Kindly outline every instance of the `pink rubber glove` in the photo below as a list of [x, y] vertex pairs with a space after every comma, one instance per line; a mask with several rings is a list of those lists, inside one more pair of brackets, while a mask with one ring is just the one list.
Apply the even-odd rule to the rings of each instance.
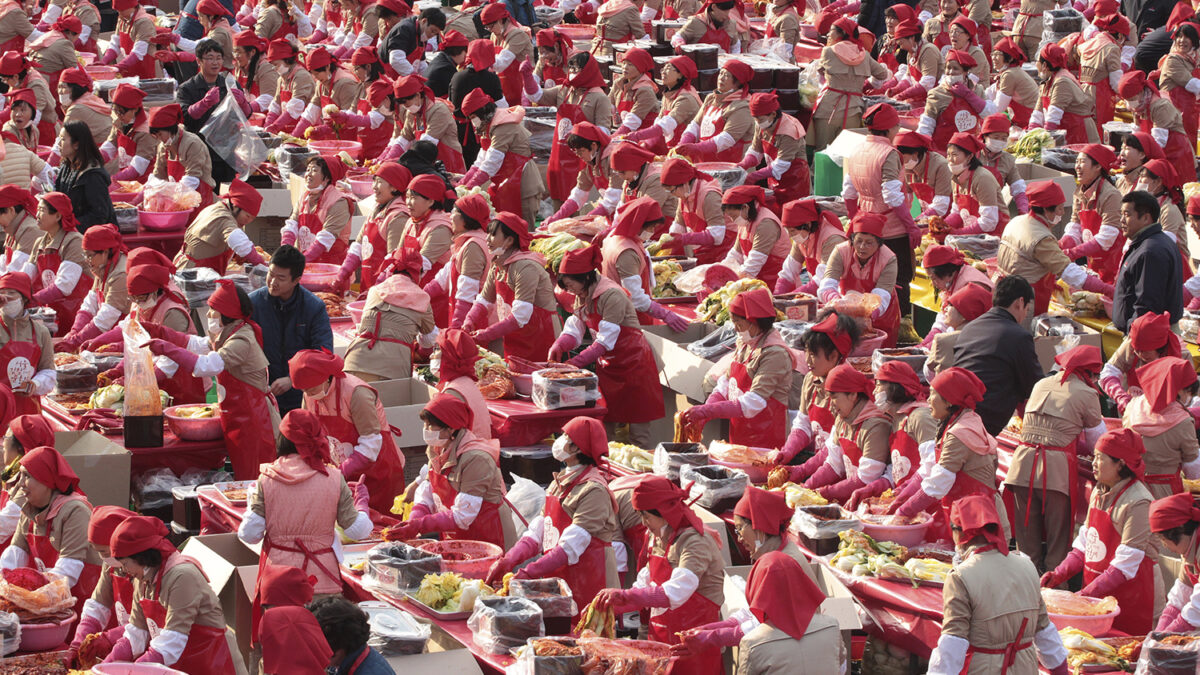
[[1055, 569], [1044, 574], [1040, 580], [1040, 586], [1048, 588], [1054, 588], [1061, 585], [1081, 572], [1084, 565], [1084, 554], [1082, 550], [1073, 547], [1071, 551]]
[[1129, 581], [1122, 571], [1115, 566], [1110, 565], [1107, 569], [1081, 590], [1080, 594], [1088, 597], [1097, 598], [1102, 598], [1112, 594], [1118, 588]]
[[765, 180], [772, 175], [772, 170], [770, 166], [762, 168], [748, 174], [746, 179], [744, 180], [744, 184], [750, 185]]
[[836, 286], [820, 292], [820, 296], [819, 298], [822, 304], [828, 304], [841, 298], [842, 295]]
[[926, 97], [927, 93], [926, 89], [920, 83], [915, 83], [902, 91], [897, 93], [896, 98], [900, 100], [911, 100], [922, 99]]
[[104, 628], [95, 617], [85, 615], [79, 622], [73, 639], [69, 646], [72, 649], [78, 650], [79, 647], [88, 636], [95, 633], [100, 633]]
[[515, 567], [539, 552], [541, 545], [531, 537], [521, 537], [515, 545], [492, 565], [485, 580], [486, 585], [492, 586], [500, 582], [503, 576], [509, 572]]
[[371, 121], [368, 114], [363, 114], [351, 113], [339, 111], [334, 117], [335, 121], [340, 118], [340, 123], [345, 127], [366, 129], [370, 127]]
[[561, 205], [553, 215], [549, 218], [547, 222], [553, 222], [561, 219], [570, 217], [577, 213], [581, 207], [575, 200], [568, 198]]
[[143, 59], [135, 53], [131, 53], [116, 64], [116, 66], [119, 72], [124, 75], [128, 75], [131, 71], [131, 69], [140, 64]]
[[165, 658], [153, 648], [149, 648], [144, 654], [135, 661], [135, 663], [147, 663], [164, 664]]
[[475, 341], [478, 345], [484, 345], [501, 338], [512, 332], [518, 330], [520, 326], [515, 316], [511, 316], [475, 333], [473, 337]]
[[1196, 627], [1194, 626], [1180, 615], [1166, 628], [1166, 632], [1191, 632], [1196, 630]]
[[296, 242], [297, 234], [293, 231], [284, 231], [281, 235], [281, 245], [285, 245], [294, 246]]
[[534, 75], [534, 67], [531, 61], [527, 59], [520, 64], [519, 70], [523, 84], [525, 93], [531, 96], [537, 92], [539, 88], [538, 84]]
[[268, 124], [265, 130], [270, 133], [278, 133], [291, 127], [295, 123], [295, 118], [291, 117], [287, 112], [280, 112], [276, 118]]
[[[611, 215], [611, 213], [608, 208], [598, 203], [587, 215], [588, 217], [593, 218], [598, 216], [601, 217], [607, 217]], [[606, 231], [605, 235], [607, 235]]]
[[1094, 238], [1089, 241], [1072, 247], [1068, 249], [1064, 249], [1064, 253], [1072, 260], [1099, 255], [1106, 252], [1103, 246], [1097, 238]]
[[699, 656], [705, 649], [731, 647], [740, 643], [743, 633], [739, 625], [723, 626], [711, 629], [701, 628], [680, 633], [680, 642], [671, 646], [670, 651], [673, 656], [682, 658]]
[[[131, 165], [117, 171], [113, 179], [118, 181], [123, 180], [137, 180], [143, 177], [146, 173], [139, 172]], [[152, 165], [148, 165], [146, 171], [148, 173]]]
[[1097, 276], [1089, 275], [1082, 286], [1082, 290], [1099, 293], [1107, 297], [1112, 298], [1114, 293], [1114, 286], [1104, 282]]
[[1156, 632], [1163, 632], [1180, 616], [1182, 609], [1173, 605], [1167, 604], [1159, 618], [1155, 628]]
[[1119, 401], [1120, 398], [1124, 397], [1127, 403], [1132, 397], [1122, 386], [1118, 377], [1111, 376], [1099, 379], [1099, 386], [1103, 392], [1115, 401]]
[[212, 87], [200, 100], [192, 104], [188, 108], [188, 113], [191, 118], [198, 119], [206, 113], [219, 102], [220, 96], [220, 90], [216, 87]]
[[[895, 511], [896, 515], [907, 518], [912, 518], [924, 511], [938, 501], [938, 499], [929, 495], [920, 487], [918, 481], [918, 489]], [[914, 478], [910, 480], [916, 481], [918, 479]]]
[[314, 241], [310, 247], [306, 250], [304, 254], [307, 263], [311, 263], [317, 260], [327, 252], [327, 249], [324, 244], [319, 241]]
[[919, 476], [913, 476], [906, 481], [894, 495], [893, 501], [886, 511], [886, 515], [892, 515], [901, 506], [911, 498], [914, 494], [920, 490], [921, 480]]
[[705, 229], [698, 232], [687, 232], [671, 235], [674, 240], [684, 246], [711, 246], [715, 244], [714, 236], [709, 230]]
[[739, 419], [745, 417], [741, 404], [736, 401], [722, 400], [714, 402], [710, 402], [688, 409], [686, 413], [689, 419], [695, 421], [717, 419]]
[[854, 491], [851, 495], [850, 499], [847, 503], [846, 508], [852, 511], [856, 509], [860, 503], [870, 498], [878, 496], [891, 486], [890, 481], [886, 478], [880, 478], [873, 481], [865, 486]]
[[449, 328], [460, 329], [468, 313], [472, 306], [472, 304], [468, 302], [456, 299], [454, 313], [451, 319]]
[[625, 140], [635, 142], [648, 142], [653, 143], [659, 140], [665, 140], [664, 136], [664, 132], [662, 128], [656, 125], [650, 125], [649, 127], [639, 130], [631, 132], [625, 136]]
[[298, 138], [303, 138], [305, 133], [313, 124], [302, 116], [297, 121], [290, 134], [291, 135]]
[[669, 607], [670, 603], [664, 588], [660, 586], [647, 586], [647, 587], [624, 589], [605, 588], [598, 593], [594, 602], [597, 609], [603, 610], [610, 608], [619, 613], [635, 609], [659, 607]]
[[481, 169], [473, 167], [464, 178], [459, 186], [469, 189], [480, 186], [489, 181], [492, 177]]
[[1017, 207], [1019, 214], [1028, 214], [1030, 211], [1030, 205], [1028, 195], [1024, 192], [1013, 195], [1013, 199]]
[[348, 253], [339, 270], [336, 284], [337, 288], [343, 291], [349, 287], [349, 281], [355, 271], [361, 263], [359, 256]]
[[425, 534], [449, 531], [458, 529], [452, 510], [446, 508], [446, 510], [419, 518], [412, 518], [405, 524], [413, 528], [420, 534]]
[[1054, 667], [1049, 670], [1050, 675], [1070, 675], [1070, 672], [1067, 660], [1065, 659], [1061, 663]]
[[115, 643], [107, 658], [102, 663], [133, 662], [134, 658], [131, 645], [127, 638], [123, 637]]
[[685, 131], [680, 138], [678, 143], [679, 145], [690, 144], [695, 143], [698, 139], [694, 134]]
[[474, 332], [475, 327], [485, 321], [487, 316], [488, 310], [483, 304], [475, 303], [471, 305], [461, 329], [469, 333]]
[[199, 355], [184, 348], [162, 339], [156, 338], [150, 341], [149, 346], [152, 353], [165, 356], [177, 363], [185, 374], [193, 374]]
[[309, 44], [318, 44], [324, 41], [328, 36], [326, 32], [320, 30], [316, 30], [312, 35], [309, 40]]
[[358, 482], [353, 485], [352, 491], [353, 501], [356, 511], [369, 514], [370, 510], [369, 503], [369, 491], [363, 482]]
[[796, 289], [794, 280], [779, 276], [773, 290], [774, 295], [778, 296], [778, 295], [790, 293]]
[[983, 98], [973, 91], [965, 87], [965, 85], [960, 85], [967, 91], [960, 96], [977, 113], [981, 113], [986, 106], [986, 102]]
[[111, 65], [117, 61], [118, 53], [116, 49], [112, 48], [104, 53], [100, 60], [100, 65]]
[[748, 172], [759, 164], [760, 158], [756, 158], [748, 153], [738, 163], [737, 165]]
[[76, 339], [80, 345], [99, 336], [102, 332], [98, 325], [97, 326], [92, 320], [76, 333]]
[[963, 226], [963, 219], [960, 212], [956, 211], [953, 211], [944, 217], [944, 222], [946, 226], [953, 230], [961, 229]]
[[858, 477], [857, 472], [853, 476], [840, 481], [832, 485], [828, 485], [819, 489], [818, 493], [827, 500], [842, 503], [849, 499], [850, 495], [856, 490], [865, 486], [864, 482]]
[[802, 485], [809, 489], [818, 489], [833, 484], [838, 481], [842, 480], [840, 474], [827, 462], [820, 465], [817, 469]]
[[1058, 241], [1060, 247], [1064, 252], [1080, 245], [1080, 241], [1072, 235], [1064, 234]]
[[373, 463], [371, 459], [358, 452], [352, 452], [339, 466], [339, 470], [348, 481], [358, 479]]
[[230, 92], [242, 113], [248, 117], [253, 112], [242, 90], [233, 87]]
[[422, 290], [428, 294], [432, 298], [442, 297], [446, 292], [438, 281], [434, 279], [421, 288]]
[[578, 346], [579, 342], [573, 335], [563, 332], [554, 342], [549, 351], [548, 357], [550, 361], [561, 362], [567, 354]]
[[810, 278], [809, 282], [799, 287], [798, 291], [806, 294], [813, 295], [816, 293], [818, 287], [816, 281]]
[[553, 575], [556, 571], [565, 568], [568, 564], [567, 552], [560, 546], [555, 546], [536, 560], [528, 564], [516, 573], [516, 578], [520, 579], [543, 578]]
[[309, 137], [313, 139], [327, 139], [333, 137], [333, 130], [331, 126], [327, 124], [318, 124], [320, 125], [315, 125], [309, 128]]
[[568, 365], [580, 368], [586, 367], [608, 352], [608, 348], [598, 341], [594, 342], [577, 355], [567, 361]]
[[56, 284], [52, 283], [40, 291], [34, 293], [33, 299], [35, 304], [44, 306], [57, 301], [61, 300], [65, 298], [65, 294], [60, 290]]
[[718, 153], [718, 149], [715, 140], [710, 140], [694, 143], [682, 143], [676, 147], [676, 151], [680, 154], [690, 158], [697, 159]]
[[[795, 467], [796, 472], [792, 474], [794, 482], [802, 482], [812, 476], [826, 461], [828, 454], [828, 449], [822, 445], [808, 460]], [[799, 429], [793, 429], [781, 451], [781, 458], [786, 456], [787, 460], [781, 459], [781, 461], [789, 461], [812, 442], [807, 433]]]
[[684, 318], [668, 310], [662, 305], [652, 300], [647, 313], [654, 318], [664, 322], [673, 332], [683, 332], [690, 326], [690, 322]]
[[1200, 311], [1200, 297], [1194, 297], [1187, 303], [1186, 308], [1192, 311]]

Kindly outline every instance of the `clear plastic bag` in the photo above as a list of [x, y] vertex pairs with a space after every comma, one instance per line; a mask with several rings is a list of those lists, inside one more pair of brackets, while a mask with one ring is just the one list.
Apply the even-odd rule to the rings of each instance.
[[546, 498], [546, 490], [533, 481], [511, 473], [513, 480], [513, 485], [506, 494], [507, 501], [514, 510], [512, 517], [516, 532], [518, 536], [528, 528], [526, 524], [542, 513]]
[[717, 330], [701, 339], [691, 343], [687, 346], [687, 350], [695, 355], [708, 360], [716, 360], [725, 354], [733, 350], [737, 340], [736, 330], [731, 323], [719, 326]]
[[171, 470], [166, 468], [158, 468], [142, 474], [136, 479], [135, 487], [138, 498], [138, 503], [141, 509], [152, 509], [170, 505], [173, 501], [172, 489], [183, 485], [179, 478], [175, 476]]
[[150, 213], [163, 213], [188, 211], [199, 206], [201, 199], [200, 193], [178, 182], [160, 182], [152, 185], [148, 183], [144, 189], [141, 210]]
[[688, 491], [689, 497], [695, 500], [697, 504], [707, 509], [722, 512], [733, 506], [740, 498], [750, 484], [748, 475], [742, 471], [718, 465], [711, 465], [696, 467], [686, 465], [680, 468], [680, 486]]
[[8, 612], [0, 612], [0, 639], [2, 639], [2, 648], [0, 648], [0, 654], [7, 656], [19, 651], [21, 640], [21, 630], [19, 617], [15, 614]]
[[56, 574], [50, 574], [48, 583], [35, 590], [28, 590], [0, 578], [0, 597], [17, 607], [23, 614], [37, 616], [51, 615], [72, 608], [75, 603], [68, 580], [64, 577]]
[[[507, 675], [582, 675], [583, 654], [575, 638], [554, 636], [543, 638], [530, 638], [527, 643], [516, 651], [516, 663], [507, 670]], [[538, 649], [546, 650], [546, 655], [538, 655]]]
[[534, 372], [532, 378], [532, 399], [536, 407], [545, 410], [552, 410], [581, 407], [594, 407], [601, 396], [596, 375], [589, 371], [578, 369], [567, 370], [552, 368]]
[[419, 622], [409, 614], [380, 601], [367, 601], [358, 603], [359, 608], [367, 614], [371, 633], [367, 644], [384, 656], [402, 656], [422, 653], [432, 633], [431, 626]]
[[981, 234], [979, 235], [951, 235], [946, 237], [945, 243], [963, 251], [971, 253], [975, 257], [983, 261], [998, 256], [1000, 244], [1000, 238], [992, 235]]
[[653, 473], [676, 482], [680, 481], [680, 471], [683, 466], [703, 466], [708, 464], [708, 453], [702, 444], [696, 443], [678, 443], [660, 442], [655, 448], [653, 458]]
[[162, 404], [154, 368], [153, 356], [148, 347], [151, 337], [133, 316], [123, 327], [124, 345], [125, 383], [124, 410], [126, 416], [139, 417], [162, 416]]
[[748, 53], [790, 64], [794, 62], [794, 49], [793, 45], [788, 43], [781, 38], [764, 38], [752, 41], [749, 46]]
[[812, 322], [795, 320], [785, 320], [776, 323], [775, 327], [786, 344], [793, 349], [803, 350], [803, 346], [802, 341], [804, 336], [812, 326]]
[[234, 476], [223, 470], [210, 470], [192, 467], [186, 470], [179, 478], [180, 483], [186, 486], [207, 485], [222, 482], [230, 482], [234, 480]]
[[492, 654], [508, 654], [512, 649], [525, 644], [528, 638], [545, 636], [542, 609], [529, 599], [512, 597], [487, 597], [480, 598], [467, 622], [468, 628], [473, 632], [473, 640], [476, 645]]
[[540, 607], [544, 618], [569, 618], [575, 616], [579, 611], [571, 590], [564, 579], [553, 577], [534, 579], [511, 579], [509, 596], [527, 599]]
[[820, 92], [821, 83], [820, 64], [819, 60], [814, 60], [801, 68], [799, 79], [798, 89], [800, 96], [800, 103], [803, 108], [814, 109]]
[[399, 542], [388, 542], [376, 546], [368, 552], [366, 570], [362, 579], [365, 587], [398, 596], [408, 591], [417, 589], [426, 575], [441, 573], [442, 557]]
[[827, 305], [832, 307], [840, 314], [845, 314], [858, 318], [867, 318], [878, 308], [882, 301], [880, 297], [874, 293], [861, 293], [857, 291], [847, 291], [842, 297]]
[[676, 289], [687, 294], [694, 294], [703, 290], [705, 277], [707, 270], [714, 264], [703, 264], [682, 272], [676, 276], [672, 282]]
[[1171, 633], [1152, 631], [1143, 643], [1134, 675], [1194, 675], [1200, 662], [1200, 640], [1197, 633]]
[[588, 637], [579, 639], [579, 644], [584, 653], [583, 672], [589, 675], [658, 675], [665, 673], [671, 659], [670, 646], [664, 643], [642, 640], [614, 639]]
[[850, 529], [862, 531], [863, 524], [850, 513], [840, 506], [834, 504], [825, 506], [809, 506], [796, 508], [789, 528], [811, 539], [824, 539], [837, 538], [838, 532]]
[[[223, 159], [243, 181], [267, 159], [268, 151], [265, 145], [252, 128], [232, 95], [226, 94], [219, 104], [215, 107], [210, 118], [200, 130], [200, 134], [216, 154]], [[228, 90], [235, 87], [231, 76], [227, 76]]]

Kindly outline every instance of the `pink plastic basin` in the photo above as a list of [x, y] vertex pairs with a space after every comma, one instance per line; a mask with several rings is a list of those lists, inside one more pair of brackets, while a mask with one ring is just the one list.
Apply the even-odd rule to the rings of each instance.
[[141, 226], [147, 230], [164, 231], [173, 231], [183, 229], [187, 226], [192, 210], [171, 212], [155, 212], [139, 211], [139, 218]]
[[89, 66], [93, 65], [98, 55], [90, 52], [77, 52], [77, 56], [81, 63], [85, 66]]
[[30, 624], [21, 624], [21, 633], [20, 652], [34, 652], [45, 651], [63, 644], [67, 638], [70, 627], [75, 620], [75, 615], [73, 612], [70, 617], [58, 623]]
[[115, 663], [99, 664], [90, 669], [94, 675], [187, 675], [184, 672], [157, 664]]
[[184, 405], [172, 406], [163, 410], [163, 414], [171, 431], [180, 439], [191, 441], [207, 441], [219, 439], [222, 435], [219, 412], [216, 416], [209, 418], [193, 418], [181, 417], [176, 414], [177, 409], [196, 407], [203, 404], [186, 404]]
[[310, 263], [305, 266], [300, 282], [302, 286], [311, 291], [326, 291], [337, 279], [340, 269], [340, 265], [325, 263]]
[[347, 179], [353, 193], [358, 199], [365, 199], [372, 195], [373, 191], [373, 184], [374, 178], [369, 175], [365, 177], [356, 177]]
[[113, 203], [123, 202], [135, 205], [139, 203], [143, 194], [141, 190], [133, 192], [120, 192], [110, 190], [110, 198]]
[[595, 26], [591, 25], [569, 25], [561, 24], [554, 29], [568, 40], [572, 41], [589, 40], [595, 37]]
[[359, 324], [363, 315], [365, 306], [365, 300], [356, 300], [358, 301], [351, 302], [346, 305], [348, 311], [355, 325]]
[[886, 338], [886, 333], [873, 328], [872, 332], [863, 335], [858, 345], [852, 351], [849, 356], [853, 357], [866, 356], [872, 356], [874, 351], [881, 348]]
[[115, 79], [117, 78], [119, 71], [117, 67], [104, 65], [89, 65], [84, 67], [85, 72], [95, 81], [103, 81]]
[[1120, 613], [1119, 608], [1117, 611], [1109, 614], [1089, 616], [1048, 614], [1050, 620], [1058, 630], [1073, 628], [1083, 631], [1093, 636], [1099, 637], [1105, 635], [1111, 630], [1114, 620]]
[[52, 146], [46, 145], [39, 145], [36, 153], [38, 157], [44, 161], [48, 160], [52, 151]]
[[331, 158], [344, 151], [357, 160], [361, 160], [362, 148], [362, 144], [357, 141], [329, 140], [309, 141], [309, 149], [317, 152], [328, 161]]
[[928, 528], [932, 519], [927, 516], [922, 522], [911, 525], [882, 525], [863, 521], [863, 532], [876, 540], [889, 541], [908, 547], [914, 546], [923, 542]]
[[418, 548], [442, 556], [443, 560], [442, 567], [444, 572], [455, 572], [464, 577], [480, 579], [485, 578], [490, 567], [504, 552], [502, 548], [489, 542], [466, 540], [456, 540], [436, 541], [423, 539], [416, 542]]

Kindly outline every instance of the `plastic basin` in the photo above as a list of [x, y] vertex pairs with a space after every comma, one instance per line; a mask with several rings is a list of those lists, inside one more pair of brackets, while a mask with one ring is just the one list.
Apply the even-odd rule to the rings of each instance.
[[52, 146], [46, 145], [39, 145], [36, 153], [38, 157], [44, 161], [48, 160], [51, 154], [52, 150]]
[[532, 397], [532, 374], [512, 374], [512, 379], [516, 393], [522, 396], [528, 397]]
[[104, 65], [89, 65], [84, 67], [85, 72], [95, 81], [104, 81], [116, 79], [119, 72], [117, 67]]
[[192, 408], [203, 404], [185, 404], [187, 405], [172, 406], [164, 409], [163, 414], [171, 431], [180, 439], [191, 441], [206, 441], [219, 439], [222, 435], [221, 419], [218, 412], [216, 416], [209, 418], [189, 418], [178, 416], [175, 412], [181, 408]]
[[347, 152], [349, 155], [357, 160], [361, 160], [362, 148], [362, 144], [357, 141], [329, 140], [322, 140], [318, 141], [311, 141], [308, 148], [317, 152], [327, 161], [341, 152]]
[[90, 670], [95, 675], [187, 675], [184, 672], [157, 664], [116, 663], [98, 664]]
[[140, 225], [147, 230], [164, 231], [172, 231], [186, 228], [192, 211], [190, 210], [170, 212], [155, 212], [139, 211], [139, 217]]
[[81, 51], [76, 54], [82, 65], [87, 66], [93, 65], [97, 57], [94, 53]]
[[310, 263], [305, 266], [300, 282], [302, 286], [311, 291], [323, 291], [330, 287], [337, 279], [340, 269], [339, 265], [327, 263]]
[[562, 35], [568, 40], [573, 41], [589, 40], [595, 38], [595, 26], [591, 25], [560, 25], [555, 27], [555, 30]]
[[1048, 614], [1049, 619], [1059, 631], [1069, 628], [1074, 628], [1085, 632], [1093, 636], [1098, 637], [1105, 635], [1111, 630], [1114, 620], [1120, 613], [1120, 609], [1109, 614], [1097, 615], [1068, 615]]
[[872, 332], [864, 334], [860, 340], [859, 344], [853, 349], [849, 356], [853, 357], [864, 356], [872, 356], [876, 350], [881, 348], [887, 336], [883, 331], [873, 329]]
[[110, 190], [110, 200], [114, 203], [122, 202], [135, 205], [140, 202], [143, 193], [141, 190], [133, 192], [123, 192]]
[[352, 193], [359, 199], [365, 199], [371, 196], [373, 192], [373, 184], [374, 178], [369, 175], [365, 177], [356, 177], [348, 178], [347, 181], [350, 186]]
[[501, 547], [488, 542], [469, 540], [454, 540], [438, 541], [421, 539], [413, 544], [423, 550], [443, 556], [442, 568], [444, 572], [455, 572], [464, 577], [480, 579], [485, 578], [490, 567], [504, 552]]
[[926, 517], [922, 522], [910, 525], [882, 525], [863, 520], [863, 532], [876, 540], [889, 541], [908, 547], [918, 545], [924, 541], [925, 533], [933, 519]]
[[69, 630], [74, 621], [76, 616], [73, 611], [71, 616], [58, 623], [30, 624], [21, 624], [21, 633], [20, 652], [34, 652], [45, 651], [63, 644], [68, 636]]
[[365, 300], [357, 300], [346, 304], [347, 310], [350, 314], [353, 322], [356, 326], [360, 323], [365, 307]]
[[[765, 464], [759, 465], [726, 461], [719, 459], [715, 456], [710, 455], [709, 463], [725, 467], [739, 470], [747, 474], [752, 483], [765, 483], [772, 465]], [[770, 449], [763, 448], [751, 448], [757, 451], [765, 458]]]

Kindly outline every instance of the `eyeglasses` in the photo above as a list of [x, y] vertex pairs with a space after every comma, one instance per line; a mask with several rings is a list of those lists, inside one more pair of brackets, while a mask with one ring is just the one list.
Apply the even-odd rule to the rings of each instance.
[[203, 61], [211, 63], [222, 62], [224, 57], [220, 54], [210, 53], [201, 58]]

